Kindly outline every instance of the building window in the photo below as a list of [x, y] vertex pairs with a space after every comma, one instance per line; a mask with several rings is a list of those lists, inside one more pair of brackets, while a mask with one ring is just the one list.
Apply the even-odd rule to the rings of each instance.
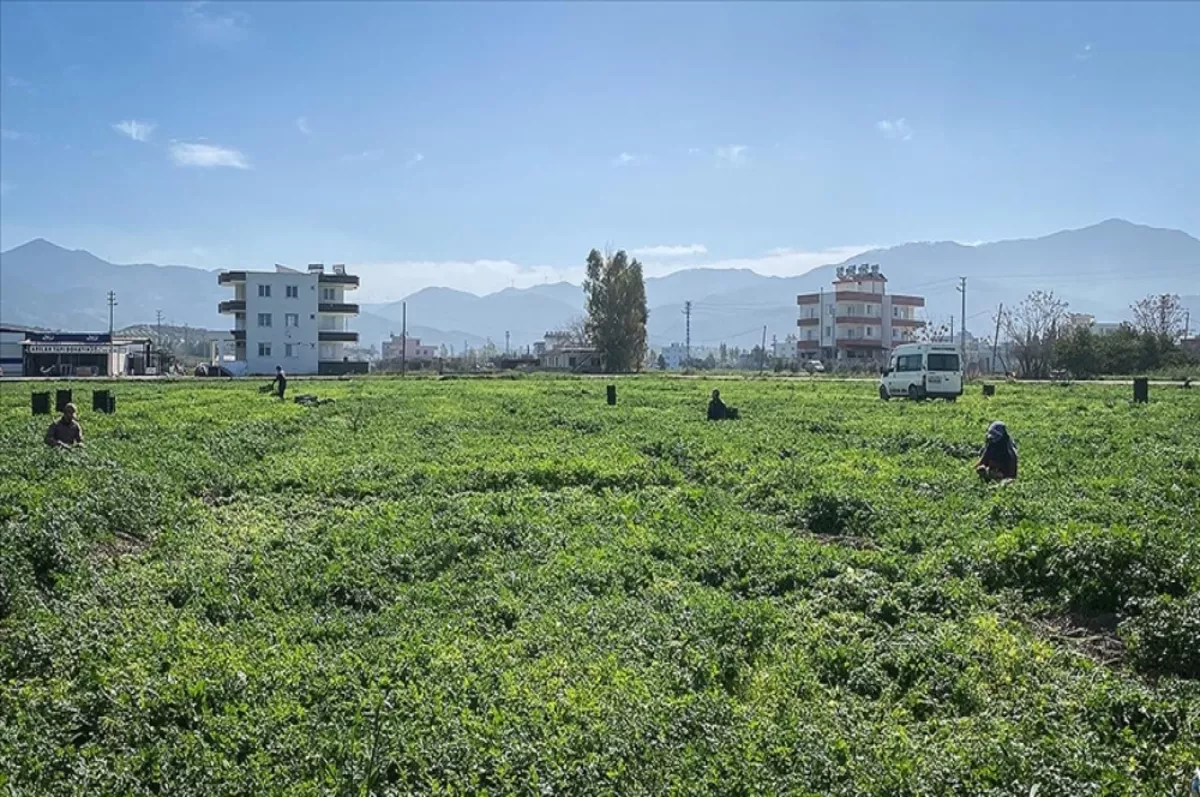
[[824, 332], [824, 336], [826, 337], [830, 337], [832, 333], [831, 332], [831, 328], [830, 326], [826, 326]]
[[285, 316], [285, 327], [299, 327], [299, 314], [293, 313], [287, 313]]
[[893, 312], [893, 317], [898, 319], [899, 315], [899, 307], [897, 306], [893, 306], [892, 308]]
[[321, 301], [330, 302], [336, 301], [336, 292], [334, 288], [325, 287], [321, 289]]
[[298, 286], [292, 285], [288, 285], [286, 288], [286, 298], [298, 298]]
[[269, 298], [271, 295], [271, 286], [268, 284], [260, 284], [257, 286], [258, 290], [258, 297], [264, 297]]
[[269, 343], [260, 342], [258, 345], [258, 357], [271, 357], [271, 344]]
[[292, 358], [296, 356], [295, 351], [295, 344], [287, 343], [285, 346], [285, 357]]
[[259, 313], [257, 316], [257, 323], [259, 327], [272, 327], [272, 318], [270, 313]]
[[873, 328], [869, 326], [867, 326], [865, 332], [865, 337], [873, 337]]

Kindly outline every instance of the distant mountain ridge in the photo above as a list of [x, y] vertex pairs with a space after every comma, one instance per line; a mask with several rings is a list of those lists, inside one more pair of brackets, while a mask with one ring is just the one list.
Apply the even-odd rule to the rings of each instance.
[[[1034, 239], [1019, 239], [971, 246], [950, 242], [919, 242], [863, 252], [844, 263], [877, 263], [888, 278], [888, 291], [926, 296], [928, 317], [941, 323], [961, 314], [958, 277], [967, 276], [967, 329], [989, 335], [998, 304], [1013, 305], [1035, 288], [1053, 290], [1068, 301], [1073, 311], [1093, 313], [1101, 322], [1126, 319], [1130, 302], [1148, 293], [1180, 293], [1193, 312], [1193, 328], [1200, 326], [1200, 241], [1182, 231], [1155, 228], [1115, 219]], [[216, 314], [216, 306], [229, 292], [216, 284], [215, 272], [183, 266], [114, 265], [81, 250], [71, 251], [39, 239], [0, 254], [0, 322], [74, 330], [106, 329], [108, 313], [103, 297], [110, 288], [118, 292], [120, 325], [154, 322], [156, 308], [174, 323], [221, 330], [229, 322]], [[748, 269], [690, 268], [647, 281], [650, 341], [655, 347], [684, 340], [683, 302], [692, 300], [692, 343], [752, 346], [760, 340], [763, 326], [781, 340], [796, 330], [796, 294], [831, 289], [837, 265], [826, 265], [796, 277], [766, 277]], [[431, 345], [479, 347], [488, 340], [503, 347], [506, 331], [513, 348], [522, 348], [585, 313], [581, 286], [560, 282], [520, 289], [510, 288], [483, 296], [444, 287], [428, 287], [405, 298], [410, 334]], [[391, 333], [400, 333], [401, 302], [364, 305], [354, 324], [363, 346], [378, 345]]]

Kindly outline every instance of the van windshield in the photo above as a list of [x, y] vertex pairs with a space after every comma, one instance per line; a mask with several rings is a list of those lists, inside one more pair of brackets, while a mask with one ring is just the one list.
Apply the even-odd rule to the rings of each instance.
[[959, 357], [955, 354], [940, 354], [930, 353], [928, 356], [928, 371], [948, 371], [955, 372], [959, 370]]

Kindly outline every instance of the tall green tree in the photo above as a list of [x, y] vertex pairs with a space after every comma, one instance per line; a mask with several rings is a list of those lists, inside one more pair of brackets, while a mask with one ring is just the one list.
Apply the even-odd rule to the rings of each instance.
[[638, 370], [642, 367], [646, 349], [646, 326], [648, 315], [642, 266], [636, 259], [630, 260], [623, 250], [607, 256], [594, 249], [588, 254], [586, 279], [583, 284], [588, 314], [586, 325], [588, 338], [598, 351], [604, 371], [610, 373]]

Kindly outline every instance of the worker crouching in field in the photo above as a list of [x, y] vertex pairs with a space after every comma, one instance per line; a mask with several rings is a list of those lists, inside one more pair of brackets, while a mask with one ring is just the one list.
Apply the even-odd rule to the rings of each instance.
[[730, 420], [737, 420], [739, 416], [737, 408], [729, 407], [724, 403], [720, 397], [719, 390], [713, 390], [711, 399], [708, 406], [707, 415], [707, 419], [711, 421]]
[[83, 436], [81, 426], [76, 420], [76, 406], [72, 403], [67, 403], [64, 408], [63, 414], [59, 420], [51, 424], [46, 434], [45, 441], [48, 446], [66, 448], [83, 444]]
[[1010, 436], [1004, 423], [999, 421], [993, 421], [987, 430], [985, 445], [975, 469], [981, 478], [987, 481], [1011, 480], [1017, 478], [1018, 460], [1017, 447]]
[[276, 374], [273, 383], [277, 390], [277, 395], [280, 400], [284, 400], [287, 383], [286, 375], [281, 366], [276, 366]]

